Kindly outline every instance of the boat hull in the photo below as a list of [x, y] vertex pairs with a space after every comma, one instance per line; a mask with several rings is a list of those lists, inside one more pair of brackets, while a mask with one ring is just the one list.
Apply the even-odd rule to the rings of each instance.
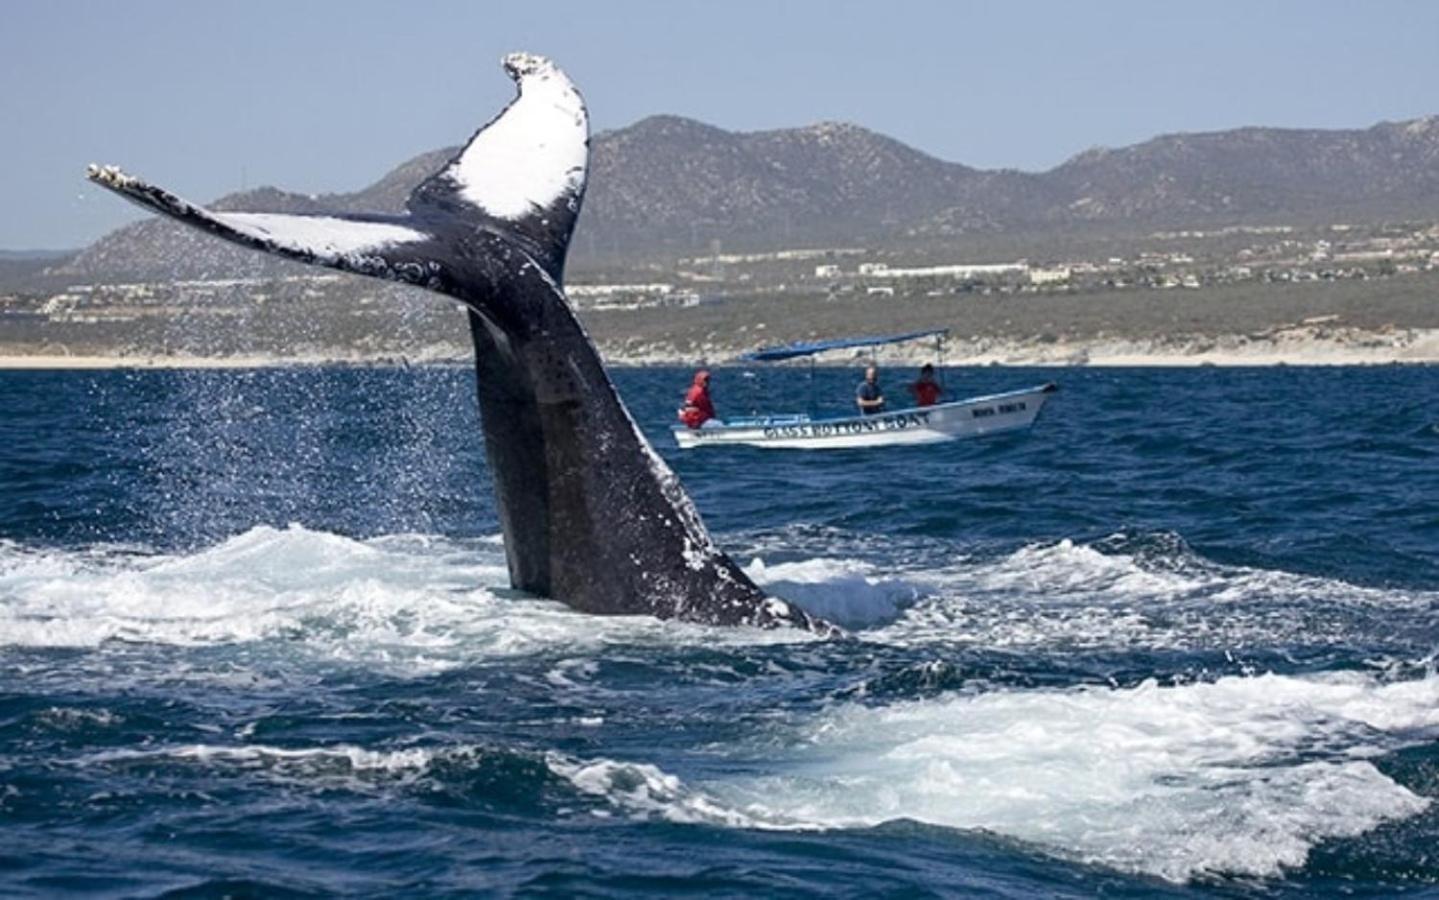
[[693, 429], [677, 425], [673, 430], [679, 448], [740, 445], [781, 449], [836, 449], [931, 444], [1027, 428], [1033, 424], [1056, 386], [1047, 385], [920, 408], [911, 408], [874, 415], [812, 420], [802, 416], [779, 416], [732, 422], [724, 425]]

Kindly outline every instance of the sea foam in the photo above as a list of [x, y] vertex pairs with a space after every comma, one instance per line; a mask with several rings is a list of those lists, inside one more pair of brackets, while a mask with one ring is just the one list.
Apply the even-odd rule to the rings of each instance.
[[596, 650], [612, 643], [632, 642], [680, 646], [702, 643], [764, 643], [811, 640], [813, 636], [787, 630], [719, 629], [642, 617], [595, 617], [577, 613], [559, 603], [509, 590], [502, 544], [488, 538], [460, 541], [425, 535], [401, 535], [359, 540], [293, 525], [282, 529], [261, 525], [209, 548], [185, 554], [146, 554], [106, 547], [79, 550], [29, 549], [13, 544], [0, 544], [0, 646], [94, 648], [117, 642], [196, 647], [275, 641], [322, 658], [384, 665], [395, 673], [431, 671], [481, 660], [555, 651]]
[[790, 754], [773, 774], [709, 785], [716, 796], [755, 819], [852, 829], [902, 819], [1005, 834], [1080, 860], [1180, 881], [1211, 874], [1269, 876], [1303, 865], [1312, 846], [1326, 839], [1358, 835], [1382, 823], [1415, 815], [1432, 802], [1385, 776], [1370, 760], [1398, 747], [1439, 738], [1439, 676], [1387, 684], [1369, 675], [1347, 673], [1305, 678], [1273, 675], [1222, 678], [1215, 682], [1168, 686], [1149, 681], [1131, 688], [1081, 688], [1051, 691], [1006, 691], [898, 703], [883, 708], [846, 703], [794, 728]]

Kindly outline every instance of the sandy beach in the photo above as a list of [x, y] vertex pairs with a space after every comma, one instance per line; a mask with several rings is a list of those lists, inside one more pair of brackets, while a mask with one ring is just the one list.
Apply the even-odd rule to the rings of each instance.
[[[1059, 340], [981, 338], [949, 341], [943, 358], [948, 365], [1140, 367], [1213, 366], [1439, 364], [1439, 329], [1337, 330], [1311, 324], [1256, 335], [1191, 335], [1158, 339], [1106, 338]], [[220, 356], [176, 355], [75, 355], [11, 353], [0, 355], [0, 370], [165, 369], [234, 369], [303, 366], [370, 366], [469, 365], [468, 352], [448, 357], [347, 354], [290, 356], [275, 354]], [[655, 343], [641, 347], [603, 341], [600, 348], [609, 365], [688, 365], [699, 360], [709, 364], [740, 364], [739, 353], [719, 345], [683, 348]], [[823, 365], [849, 366], [871, 358], [888, 365], [911, 365], [935, 358], [933, 344], [884, 348], [878, 353], [859, 351], [832, 354], [819, 362]]]

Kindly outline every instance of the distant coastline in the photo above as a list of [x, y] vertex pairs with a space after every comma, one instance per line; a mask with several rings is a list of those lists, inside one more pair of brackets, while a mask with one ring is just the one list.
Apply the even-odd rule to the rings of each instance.
[[[1439, 329], [1325, 330], [1323, 323], [1296, 326], [1261, 335], [1190, 335], [1153, 339], [1115, 337], [1083, 340], [1008, 340], [984, 338], [950, 341], [943, 362], [954, 367], [992, 365], [1048, 367], [1059, 366], [1126, 367], [1439, 364]], [[451, 355], [430, 353], [418, 355], [335, 352], [294, 355], [258, 353], [221, 356], [87, 353], [70, 355], [6, 348], [0, 351], [0, 370], [164, 369], [228, 369], [333, 366], [469, 366], [468, 351]], [[600, 344], [607, 364], [618, 366], [740, 365], [739, 350], [714, 346], [688, 349], [659, 345], [637, 348]], [[935, 358], [935, 350], [929, 346], [890, 348], [874, 357], [862, 352], [819, 359], [819, 365], [854, 366], [875, 357], [883, 365], [910, 365]]]

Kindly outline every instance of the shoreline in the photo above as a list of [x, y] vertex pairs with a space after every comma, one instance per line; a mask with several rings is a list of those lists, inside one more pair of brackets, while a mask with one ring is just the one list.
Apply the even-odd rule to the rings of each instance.
[[[1292, 328], [1259, 335], [1192, 335], [1160, 339], [1097, 338], [1085, 340], [1018, 341], [984, 338], [951, 341], [942, 361], [946, 366], [1078, 367], [1320, 366], [1439, 365], [1439, 329], [1418, 329], [1314, 333], [1318, 329]], [[0, 371], [136, 369], [238, 369], [342, 366], [367, 367], [470, 366], [469, 353], [452, 357], [422, 352], [412, 357], [394, 353], [367, 355], [350, 354], [318, 355], [247, 354], [238, 356], [59, 354], [0, 352]], [[607, 366], [743, 365], [735, 348], [704, 346], [683, 351], [670, 346], [651, 346], [643, 348], [600, 348]], [[894, 346], [878, 353], [851, 352], [820, 359], [818, 365], [845, 367], [861, 365], [872, 359], [881, 365], [911, 365], [934, 360], [933, 348]]]

